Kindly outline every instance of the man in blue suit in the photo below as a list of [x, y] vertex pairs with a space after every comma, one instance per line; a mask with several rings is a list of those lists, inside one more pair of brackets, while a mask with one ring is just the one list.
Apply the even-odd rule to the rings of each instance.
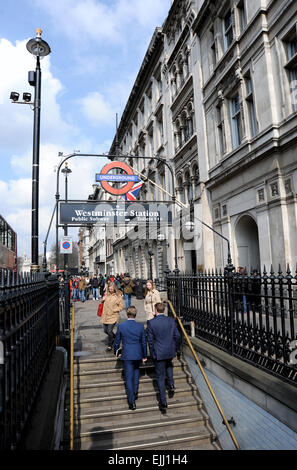
[[139, 367], [142, 360], [143, 364], [147, 359], [146, 340], [144, 326], [136, 322], [135, 319], [137, 312], [136, 308], [133, 305], [127, 308], [127, 321], [119, 325], [117, 331], [114, 344], [114, 353], [116, 354], [122, 342], [122, 347], [121, 358], [124, 362], [124, 367], [126, 387], [129, 405], [130, 410], [136, 410], [135, 398], [137, 400], [139, 381]]
[[151, 355], [154, 360], [157, 380], [160, 397], [159, 403], [160, 409], [164, 411], [167, 407], [166, 396], [166, 388], [165, 386], [166, 374], [168, 379], [169, 389], [172, 393], [175, 390], [173, 376], [173, 370], [172, 359], [175, 357], [181, 342], [181, 337], [174, 319], [164, 315], [165, 306], [164, 303], [157, 303], [155, 306], [155, 318], [147, 322], [147, 337]]

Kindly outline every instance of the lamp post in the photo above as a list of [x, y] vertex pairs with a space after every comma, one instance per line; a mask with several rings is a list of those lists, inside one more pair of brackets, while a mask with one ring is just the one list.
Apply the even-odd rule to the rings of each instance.
[[40, 121], [41, 99], [41, 77], [40, 58], [48, 55], [51, 51], [49, 46], [41, 37], [42, 32], [41, 29], [36, 29], [36, 38], [29, 40], [26, 47], [29, 52], [36, 57], [36, 68], [35, 72], [30, 71], [28, 79], [30, 85], [35, 87], [34, 106], [33, 148], [32, 179], [32, 210], [31, 233], [31, 271], [39, 271], [38, 258], [38, 227], [39, 205], [39, 159], [40, 137]]
[[[68, 174], [69, 174], [73, 171], [69, 168], [68, 167], [68, 162], [65, 162], [65, 166], [61, 171], [65, 176], [65, 202], [69, 201], [68, 200]], [[68, 255], [66, 252], [64, 255], [64, 276], [66, 276], [66, 281], [68, 277]], [[68, 228], [66, 224], [64, 227], [64, 235], [67, 236], [68, 234]]]
[[149, 257], [149, 261], [150, 275], [150, 279], [153, 280], [152, 277], [153, 279], [152, 261], [152, 257], [154, 254], [150, 249], [148, 252]]

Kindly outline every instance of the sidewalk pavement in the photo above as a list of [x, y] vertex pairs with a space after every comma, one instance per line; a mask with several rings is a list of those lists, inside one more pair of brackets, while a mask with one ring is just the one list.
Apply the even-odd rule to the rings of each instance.
[[[74, 348], [74, 357], [80, 356], [97, 355], [109, 357], [113, 357], [113, 351], [109, 352], [106, 351], [107, 345], [107, 336], [104, 332], [100, 317], [97, 316], [99, 301], [97, 301], [90, 299], [84, 302], [73, 302], [75, 314], [75, 325]], [[136, 321], [146, 326], [146, 319], [144, 311], [144, 300], [139, 300], [133, 295], [130, 303], [136, 307], [137, 311]], [[125, 309], [120, 312], [119, 323], [122, 323], [127, 320], [126, 311]], [[117, 330], [117, 326], [114, 327], [114, 334]]]

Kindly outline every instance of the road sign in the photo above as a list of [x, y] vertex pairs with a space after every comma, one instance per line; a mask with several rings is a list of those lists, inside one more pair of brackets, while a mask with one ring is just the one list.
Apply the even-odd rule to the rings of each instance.
[[[119, 196], [123, 195], [130, 191], [133, 187], [135, 183], [141, 181], [137, 175], [134, 175], [132, 168], [124, 162], [116, 161], [109, 163], [103, 167], [100, 174], [96, 174], [96, 181], [101, 183], [102, 188], [107, 192], [113, 195]], [[126, 184], [120, 188], [115, 188], [109, 184], [111, 182], [122, 182]], [[109, 172], [114, 169], [122, 170], [126, 174], [109, 174]]]
[[73, 238], [64, 236], [61, 240], [60, 243], [60, 253], [68, 254], [72, 254], [72, 239]]

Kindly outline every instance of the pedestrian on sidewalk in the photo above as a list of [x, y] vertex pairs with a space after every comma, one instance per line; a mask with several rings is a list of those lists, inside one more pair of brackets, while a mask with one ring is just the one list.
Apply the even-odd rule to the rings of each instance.
[[84, 277], [81, 276], [79, 281], [78, 283], [78, 287], [80, 296], [80, 300], [83, 302], [85, 302], [85, 296], [86, 282], [84, 278]]
[[85, 296], [86, 300], [89, 300], [90, 284], [90, 280], [89, 276], [86, 276], [85, 280], [86, 282]]
[[92, 296], [93, 300], [98, 300], [99, 298], [99, 281], [96, 274], [95, 273], [91, 281], [92, 291]]
[[101, 319], [105, 333], [108, 337], [108, 344], [107, 351], [111, 351], [115, 335], [113, 332], [114, 326], [118, 323], [119, 319], [119, 312], [124, 309], [124, 303], [122, 295], [114, 283], [110, 282], [107, 286], [107, 290], [106, 294], [104, 298], [104, 302], [102, 314]]
[[146, 285], [145, 292], [144, 307], [146, 315], [146, 320], [148, 321], [154, 318], [155, 314], [155, 306], [156, 304], [161, 302], [160, 294], [158, 290], [156, 289], [152, 280], [147, 280]]
[[79, 300], [79, 290], [78, 285], [79, 281], [77, 277], [75, 275], [75, 279], [74, 277], [72, 285], [73, 289], [73, 301], [75, 302]]
[[124, 297], [125, 301], [125, 308], [127, 309], [131, 304], [131, 298], [133, 290], [133, 286], [134, 286], [133, 282], [129, 274], [130, 273], [126, 273], [121, 285], [122, 287]]
[[173, 394], [175, 389], [174, 385], [172, 360], [176, 355], [181, 343], [181, 336], [178, 330], [174, 319], [164, 315], [165, 307], [164, 303], [160, 302], [155, 305], [155, 317], [147, 322], [147, 336], [150, 352], [155, 364], [156, 377], [159, 391], [159, 406], [161, 411], [165, 411], [167, 407], [165, 382], [167, 376], [169, 388], [169, 392]]
[[101, 273], [100, 272], [98, 279], [98, 289], [99, 297], [103, 298], [104, 292], [105, 282], [103, 277]]
[[138, 397], [139, 377], [139, 368], [141, 361], [145, 363], [147, 359], [146, 346], [146, 337], [144, 327], [143, 325], [135, 321], [137, 310], [133, 305], [127, 308], [127, 321], [119, 325], [117, 331], [114, 344], [114, 352], [116, 355], [122, 343], [122, 349], [120, 357], [124, 362], [124, 371], [125, 375], [126, 391], [128, 399], [129, 407], [132, 411], [136, 409], [135, 401]]

